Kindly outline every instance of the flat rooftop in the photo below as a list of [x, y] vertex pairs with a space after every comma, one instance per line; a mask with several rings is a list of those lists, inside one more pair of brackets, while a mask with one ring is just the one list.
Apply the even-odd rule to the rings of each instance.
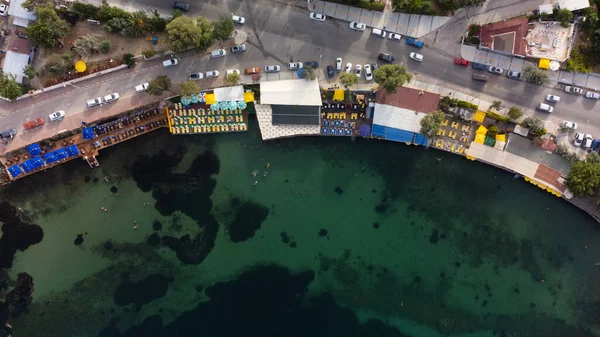
[[541, 58], [545, 58], [561, 62], [565, 61], [569, 55], [569, 47], [573, 33], [573, 24], [566, 28], [555, 22], [534, 22], [529, 25], [529, 30], [525, 38], [526, 42], [526, 56]]

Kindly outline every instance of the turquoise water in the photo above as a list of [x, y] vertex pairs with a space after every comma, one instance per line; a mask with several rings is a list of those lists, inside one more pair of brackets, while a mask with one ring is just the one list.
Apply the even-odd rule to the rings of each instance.
[[[254, 120], [248, 133], [177, 137], [160, 131], [100, 153], [100, 168], [91, 170], [85, 162], [73, 162], [12, 184], [2, 192], [3, 199], [25, 211], [19, 213], [25, 223], [35, 223], [44, 230], [43, 240], [16, 254], [7, 276], [13, 281], [21, 271], [32, 275], [35, 289], [28, 313], [9, 318], [15, 336], [163, 336], [167, 335], [244, 336], [599, 336], [598, 266], [600, 234], [593, 220], [565, 202], [503, 171], [447, 153], [382, 141], [339, 138], [295, 138], [262, 143]], [[74, 244], [79, 233], [83, 242]]]

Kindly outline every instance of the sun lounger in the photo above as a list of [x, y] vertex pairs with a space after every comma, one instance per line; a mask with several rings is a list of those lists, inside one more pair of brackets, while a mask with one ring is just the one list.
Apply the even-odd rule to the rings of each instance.
[[443, 121], [442, 124], [443, 126], [447, 126], [449, 121], [448, 119], [447, 119]]

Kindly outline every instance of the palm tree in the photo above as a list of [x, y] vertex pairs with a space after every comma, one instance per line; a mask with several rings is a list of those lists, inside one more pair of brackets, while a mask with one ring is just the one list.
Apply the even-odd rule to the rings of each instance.
[[144, 35], [148, 28], [146, 21], [148, 19], [146, 14], [142, 11], [136, 11], [138, 12], [131, 13], [128, 19], [128, 26], [122, 30], [124, 35], [132, 37], [140, 37]]

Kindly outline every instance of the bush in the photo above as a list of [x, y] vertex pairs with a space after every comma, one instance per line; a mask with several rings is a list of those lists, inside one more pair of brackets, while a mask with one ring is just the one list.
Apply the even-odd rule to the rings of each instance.
[[498, 114], [491, 111], [488, 111], [486, 114], [487, 117], [500, 121], [507, 122], [511, 121], [506, 117]]
[[130, 67], [135, 65], [136, 64], [136, 60], [134, 59], [134, 55], [129, 53], [123, 55], [123, 62]]
[[536, 135], [541, 136], [545, 135], [547, 132], [548, 131], [544, 128], [540, 129], [532, 130], [532, 133]]
[[146, 51], [142, 51], [142, 55], [146, 58], [149, 58], [157, 54], [157, 51], [153, 50], [144, 50]]
[[109, 52], [111, 47], [111, 43], [110, 40], [102, 40], [98, 46], [99, 51], [104, 54], [110, 53]]
[[508, 116], [510, 119], [515, 121], [522, 117], [523, 115], [522, 111], [517, 107], [514, 106], [509, 109]]
[[123, 18], [115, 18], [108, 20], [103, 26], [105, 30], [111, 33], [118, 33], [122, 31], [127, 27], [131, 24], [130, 23], [127, 19]]
[[499, 132], [498, 126], [494, 125], [490, 127], [489, 127], [487, 132], [486, 135], [491, 138], [495, 138], [495, 137]]
[[478, 106], [474, 104], [464, 101], [458, 100], [457, 104], [455, 105], [461, 108], [472, 110], [477, 110], [478, 108]]
[[582, 48], [581, 47], [577, 48], [574, 48], [571, 53], [569, 58], [566, 63], [566, 70], [571, 72], [586, 73], [591, 72], [591, 69], [586, 61], [584, 54], [582, 52]]
[[569, 146], [568, 146], [564, 144], [558, 144], [555, 150], [555, 153], [561, 157], [566, 158], [570, 151], [569, 150]]
[[168, 22], [168, 20], [163, 18], [154, 16], [155, 17], [148, 18], [146, 22], [147, 25], [149, 30], [154, 33], [159, 32], [163, 32], [166, 30], [166, 26]]
[[117, 18], [127, 19], [130, 15], [127, 11], [124, 10], [117, 7], [106, 5], [104, 5], [99, 8], [96, 18], [101, 21], [104, 22], [108, 21], [112, 19]]
[[524, 79], [528, 82], [537, 84], [542, 85], [549, 82], [550, 79], [547, 71], [541, 69], [532, 65], [528, 64], [523, 70], [523, 75]]
[[362, 0], [358, 5], [358, 7], [371, 10], [378, 11], [383, 11], [385, 8], [385, 2], [374, 2]]
[[97, 7], [90, 4], [83, 3], [77, 2], [73, 2], [71, 6], [71, 9], [81, 14], [81, 15], [83, 19], [96, 18], [100, 9], [100, 8]]

